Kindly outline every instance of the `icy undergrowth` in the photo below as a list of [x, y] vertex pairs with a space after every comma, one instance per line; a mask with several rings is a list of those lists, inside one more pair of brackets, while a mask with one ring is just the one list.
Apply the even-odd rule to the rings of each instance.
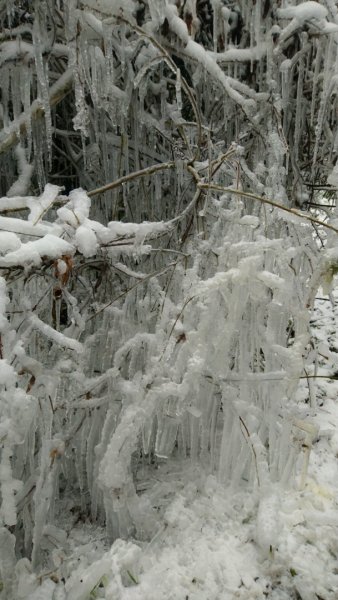
[[[263, 219], [245, 213], [243, 204], [228, 194], [208, 201], [213, 212], [203, 239], [194, 239], [188, 247], [190, 254], [188, 264], [176, 263], [168, 287], [159, 284], [162, 271], [139, 274], [128, 293], [121, 289], [112, 304], [109, 286], [98, 301], [97, 294], [88, 295], [96, 280], [80, 275], [85, 294], [73, 282], [93, 248], [109, 270], [125, 261], [128, 279], [134, 262], [149, 253], [154, 239], [171, 227], [171, 223], [113, 224], [106, 227], [89, 218], [90, 200], [82, 189], [71, 193], [68, 203], [64, 196], [54, 224], [41, 220], [44, 209], [59, 198], [52, 186], [37, 200], [26, 221], [4, 217], [6, 223], [18, 222], [23, 234], [5, 233], [0, 266], [9, 270], [1, 288], [3, 310], [12, 297], [8, 320], [3, 312], [1, 372], [2, 399], [1, 510], [3, 544], [12, 551], [2, 557], [3, 597], [85, 600], [90, 597], [121, 598], [197, 597], [248, 598], [264, 593], [274, 599], [298, 592], [302, 599], [335, 596], [335, 488], [328, 483], [328, 471], [334, 482], [337, 468], [329, 455], [336, 437], [319, 420], [335, 406], [327, 393], [327, 408], [320, 409], [310, 375], [318, 373], [318, 359], [335, 364], [335, 347], [313, 346], [309, 326], [311, 299], [322, 280], [325, 284], [335, 267], [334, 237], [318, 259], [309, 225], [279, 218], [279, 231], [288, 226], [289, 237], [265, 236], [266, 219], [274, 219], [273, 211]], [[330, 574], [324, 582], [306, 560], [309, 555]], [[299, 381], [307, 382], [309, 395], [299, 391]], [[85, 548], [73, 548], [79, 532]], [[40, 239], [26, 243], [25, 234], [34, 233]], [[78, 232], [81, 227], [85, 234], [78, 245]], [[67, 324], [62, 313], [67, 308]], [[103, 521], [107, 537], [103, 540]]]
[[[125, 542], [118, 540], [108, 549], [103, 531], [79, 520], [61, 526], [69, 529], [67, 548], [52, 551], [56, 565], [53, 573], [42, 574], [42, 584], [29, 596], [29, 586], [36, 587], [35, 577], [28, 578], [23, 564], [17, 563], [16, 574], [23, 573], [20, 598], [69, 598], [76, 600], [91, 598], [105, 598], [109, 600], [133, 600], [147, 598], [151, 600], [173, 600], [179, 598], [219, 600], [269, 598], [273, 600], [301, 599], [308, 600], [335, 600], [338, 587], [337, 557], [338, 551], [337, 536], [338, 522], [337, 495], [338, 467], [336, 457], [338, 446], [336, 395], [338, 384], [333, 380], [315, 383], [315, 392], [321, 399], [317, 408], [311, 408], [308, 401], [308, 385], [306, 381], [299, 391], [300, 410], [319, 432], [312, 446], [308, 474], [304, 488], [300, 490], [301, 476], [297, 479], [295, 487], [287, 490], [277, 483], [262, 491], [234, 491], [200, 468], [192, 467], [190, 461], [168, 461], [148, 470], [148, 479], [152, 476], [155, 482], [152, 488], [144, 491], [153, 504], [161, 503], [162, 524], [150, 542]], [[335, 320], [338, 316], [337, 304], [332, 312], [329, 302], [317, 301], [312, 330], [318, 339], [335, 335]], [[66, 579], [66, 596], [63, 584], [57, 581], [56, 573]]]

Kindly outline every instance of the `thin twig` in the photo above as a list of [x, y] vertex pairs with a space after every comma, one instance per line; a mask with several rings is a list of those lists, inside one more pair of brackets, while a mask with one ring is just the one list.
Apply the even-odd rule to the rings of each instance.
[[147, 176], [157, 172], [158, 171], [175, 168], [175, 162], [168, 162], [155, 165], [139, 170], [124, 176], [114, 181], [96, 189], [87, 192], [87, 196], [91, 197], [116, 188], [134, 179]]
[[146, 276], [141, 280], [139, 280], [129, 288], [114, 298], [109, 302], [98, 310], [94, 314], [87, 318], [86, 323], [92, 319], [109, 307], [114, 303], [126, 295], [131, 291], [141, 284], [145, 282], [154, 277], [162, 275], [172, 267], [175, 267], [178, 261], [175, 261], [166, 266], [165, 268], [159, 271], [155, 271]]
[[212, 189], [216, 191], [229, 193], [259, 201], [264, 204], [267, 204], [274, 207], [286, 212], [292, 215], [305, 219], [313, 223], [315, 223], [333, 231], [338, 234], [338, 228], [331, 225], [295, 209], [288, 208], [270, 199], [248, 192], [231, 188], [224, 187], [216, 184], [204, 183], [199, 183], [197, 184], [200, 189]]
[[260, 487], [260, 481], [258, 468], [257, 457], [255, 449], [252, 443], [250, 433], [242, 417], [239, 414], [239, 419], [241, 424], [244, 428], [247, 436], [247, 440], [246, 440], [251, 448], [254, 458], [256, 473], [258, 486]]
[[196, 296], [193, 296], [191, 297], [185, 301], [181, 310], [177, 316], [173, 324], [168, 337], [167, 342], [163, 351], [161, 358], [162, 359], [167, 349], [171, 336], [178, 321], [182, 315], [186, 307], [195, 297]]

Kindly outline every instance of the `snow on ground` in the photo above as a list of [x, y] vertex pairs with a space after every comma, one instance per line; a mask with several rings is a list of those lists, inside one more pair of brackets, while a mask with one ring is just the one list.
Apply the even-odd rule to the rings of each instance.
[[[66, 581], [66, 585], [50, 579], [50, 574], [42, 578], [42, 584], [30, 594], [24, 585], [22, 598], [33, 600], [52, 598], [56, 600], [92, 600], [97, 597], [112, 600], [251, 600], [257, 599], [284, 600], [338, 600], [338, 380], [324, 378], [304, 379], [299, 389], [299, 402], [303, 404], [303, 417], [318, 430], [312, 444], [307, 475], [302, 489], [301, 474], [308, 449], [300, 456], [296, 484], [289, 490], [276, 485], [264, 490], [235, 492], [218, 482], [216, 478], [185, 462], [168, 461], [145, 473], [145, 494], [155, 505], [158, 498], [159, 524], [158, 531], [150, 542], [142, 542], [117, 540], [109, 550], [103, 530], [74, 517], [73, 525], [68, 528], [67, 550], [62, 555], [54, 550], [56, 570]], [[328, 298], [317, 300], [312, 322], [313, 334], [320, 351], [317, 375], [335, 376], [338, 353], [337, 323], [338, 317], [338, 290], [334, 292], [335, 307]], [[314, 373], [309, 366], [307, 374]], [[63, 522], [60, 527], [67, 529]]]

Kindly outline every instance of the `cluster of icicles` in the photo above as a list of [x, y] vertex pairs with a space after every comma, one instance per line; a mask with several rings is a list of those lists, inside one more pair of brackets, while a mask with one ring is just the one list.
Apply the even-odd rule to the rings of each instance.
[[[312, 242], [310, 226], [301, 225], [302, 243], [298, 246], [298, 224], [288, 223], [289, 237], [265, 236], [265, 228], [279, 222], [281, 235], [286, 222], [274, 212], [265, 214], [264, 224], [258, 215], [246, 215], [241, 202], [226, 195], [219, 200], [210, 200], [211, 215], [205, 222], [206, 239], [191, 241], [189, 260], [172, 263], [166, 278], [160, 274], [149, 278], [118, 263], [120, 269], [139, 280], [121, 300], [109, 305], [99, 303], [96, 317], [86, 311], [86, 286], [90, 283], [84, 272], [75, 290], [63, 292], [72, 325], [65, 329], [55, 295], [50, 288], [50, 280], [38, 274], [29, 278], [15, 277], [6, 292], [5, 280], [1, 280], [2, 305], [9, 310], [10, 323], [3, 312], [1, 323], [3, 355], [1, 362], [1, 516], [6, 533], [24, 555], [31, 556], [35, 567], [47, 556], [53, 539], [59, 545], [65, 534], [59, 520], [69, 503], [80, 504], [82, 513], [105, 525], [110, 537], [149, 539], [157, 529], [162, 499], [157, 495], [156, 510], [151, 499], [152, 473], [157, 464], [190, 464], [214, 474], [235, 489], [244, 486], [266, 486], [275, 481], [289, 482], [295, 472], [304, 437], [299, 431], [295, 396], [309, 341], [307, 282], [310, 275], [309, 246]], [[41, 256], [56, 255], [58, 241], [61, 254], [72, 243], [47, 234], [39, 242]], [[1, 262], [25, 261], [37, 242], [28, 242], [24, 252], [8, 248]], [[58, 276], [66, 283], [67, 261], [61, 258], [57, 264]], [[129, 225], [135, 233], [145, 225]], [[8, 247], [13, 243], [12, 233], [6, 236]], [[117, 264], [114, 248], [111, 255], [112, 264]], [[84, 192], [80, 192], [80, 209], [85, 199]], [[95, 221], [85, 221], [88, 227], [95, 227]], [[27, 224], [27, 228], [47, 226]], [[8, 292], [13, 300], [8, 308]], [[65, 217], [66, 207], [58, 213]], [[29, 317], [29, 305], [35, 314]]]

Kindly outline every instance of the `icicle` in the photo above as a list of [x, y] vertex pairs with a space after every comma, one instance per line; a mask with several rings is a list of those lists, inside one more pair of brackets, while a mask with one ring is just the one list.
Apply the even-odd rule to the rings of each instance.
[[106, 94], [108, 98], [112, 98], [112, 90], [115, 80], [115, 73], [113, 53], [113, 47], [112, 38], [113, 34], [111, 28], [104, 24], [103, 28], [105, 48], [105, 79], [104, 84], [106, 87]]
[[155, 445], [155, 454], [160, 458], [168, 458], [171, 454], [174, 448], [176, 441], [178, 430], [179, 421], [178, 402], [177, 398], [172, 397], [165, 401], [162, 408], [157, 413], [157, 429]]
[[0, 515], [3, 522], [6, 526], [12, 526], [16, 524], [17, 520], [17, 515], [15, 499], [15, 493], [19, 491], [22, 486], [22, 482], [14, 479], [13, 477], [11, 463], [10, 459], [14, 450], [9, 444], [5, 444], [1, 454], [0, 472], [1, 490], [2, 501], [1, 504]]
[[34, 497], [35, 511], [33, 538], [32, 563], [35, 568], [39, 561], [41, 542], [43, 535], [43, 530], [49, 514], [51, 516], [50, 510], [53, 503], [53, 495], [55, 492], [55, 487], [56, 479], [59, 468], [59, 464], [58, 457], [64, 453], [64, 444], [61, 440], [55, 439], [56, 440], [44, 439], [42, 444], [41, 453], [41, 461], [40, 474], [37, 481]]
[[139, 124], [137, 119], [135, 119], [134, 128], [134, 153], [135, 169], [138, 170], [141, 168], [140, 165], [140, 143], [141, 139], [140, 134], [140, 129]]
[[16, 563], [15, 548], [16, 539], [14, 535], [10, 533], [6, 527], [0, 527], [0, 554], [1, 576], [1, 595], [4, 600], [9, 600], [14, 597], [13, 594], [14, 572], [15, 565]]
[[177, 69], [176, 76], [176, 84], [175, 82], [176, 94], [177, 108], [180, 113], [181, 113], [182, 109], [182, 104], [181, 77], [181, 73], [180, 69]]
[[[129, 138], [127, 133], [126, 132], [123, 136], [123, 153], [124, 159], [123, 163], [124, 167], [124, 173], [127, 174], [131, 172], [130, 166], [129, 149]], [[130, 189], [130, 185], [128, 181], [124, 188], [129, 196]], [[123, 131], [128, 131], [127, 125], [125, 122]]]
[[[115, 410], [109, 409], [105, 418], [104, 423], [102, 429], [100, 441], [96, 447], [95, 452], [95, 460], [94, 469], [97, 474], [102, 458], [105, 453], [112, 434], [114, 431], [116, 426], [117, 418]], [[99, 505], [99, 500], [101, 496], [101, 492], [98, 486], [98, 480], [96, 475], [93, 481], [93, 487], [91, 499], [91, 503], [93, 518], [96, 519], [98, 515]]]
[[142, 431], [142, 447], [144, 455], [147, 456], [150, 454], [152, 448], [154, 432], [155, 430], [155, 424], [153, 420], [149, 419], [145, 424]]
[[10, 88], [10, 72], [9, 68], [3, 67], [2, 72], [2, 80], [1, 84], [2, 98], [1, 97], [2, 102], [2, 106], [3, 112], [2, 117], [3, 121], [3, 125], [6, 129], [9, 124], [9, 113], [8, 106], [9, 108]]
[[334, 37], [329, 35], [329, 40], [327, 43], [327, 47], [325, 55], [321, 100], [317, 120], [315, 131], [316, 136], [313, 153], [312, 170], [314, 173], [319, 147], [320, 140], [322, 132], [325, 114], [329, 92], [331, 88], [332, 61], [335, 57], [333, 52], [334, 46]]
[[304, 65], [303, 58], [300, 58], [299, 63], [298, 71], [297, 92], [296, 109], [295, 122], [294, 141], [294, 145], [295, 161], [298, 161], [300, 143], [301, 133], [301, 121], [303, 113], [303, 93]]
[[[237, 453], [236, 460], [237, 463], [239, 450], [237, 447], [238, 443], [238, 431], [236, 431], [234, 422], [230, 412], [228, 409], [224, 412], [224, 419], [220, 450], [220, 455], [218, 469], [218, 476], [221, 482], [225, 482], [229, 480], [231, 471], [231, 456], [230, 452]], [[238, 463], [238, 468], [242, 469], [244, 463], [240, 464]], [[223, 407], [227, 407], [227, 403], [223, 401]]]
[[46, 131], [46, 140], [49, 164], [51, 165], [52, 147], [52, 126], [51, 111], [49, 99], [49, 88], [48, 67], [48, 63], [44, 61], [42, 53], [43, 47], [43, 43], [41, 38], [43, 25], [38, 18], [39, 11], [39, 7], [37, 7], [37, 12], [33, 27], [33, 37], [35, 56], [35, 64], [40, 98], [44, 112]]
[[219, 0], [212, 0], [213, 18], [213, 51], [217, 53], [218, 39], [218, 28], [220, 12], [220, 4]]
[[143, 78], [140, 83], [138, 87], [139, 102], [140, 106], [141, 116], [141, 120], [144, 119], [144, 101], [146, 96], [147, 90], [147, 82], [145, 78]]
[[230, 29], [229, 24], [229, 19], [231, 12], [229, 8], [225, 6], [221, 6], [221, 16], [223, 23], [223, 32], [222, 34], [224, 42], [224, 51], [226, 51], [228, 47], [229, 29]]
[[20, 73], [20, 69], [17, 67], [12, 70], [11, 75], [11, 93], [13, 113], [13, 121], [17, 121], [20, 116], [22, 111], [21, 102], [21, 88]]
[[254, 33], [255, 43], [258, 47], [259, 46], [261, 42], [261, 25], [262, 21], [261, 14], [262, 11], [261, 6], [261, 0], [257, 0], [255, 4], [254, 11]]
[[6, 6], [8, 21], [10, 28], [12, 25], [12, 20], [14, 16], [15, 6], [15, 0], [6, 0]]
[[287, 129], [286, 123], [287, 113], [287, 108], [289, 100], [289, 94], [290, 86], [289, 82], [290, 78], [290, 74], [291, 60], [284, 60], [280, 66], [281, 77], [282, 83], [282, 103], [284, 115], [283, 130], [286, 131]]
[[159, 206], [161, 201], [162, 195], [161, 175], [157, 175], [155, 178], [154, 184], [155, 186], [155, 192], [154, 197], [155, 195], [155, 201], [157, 205], [158, 206]]
[[27, 155], [29, 160], [31, 155], [32, 149], [32, 137], [31, 114], [30, 108], [31, 104], [31, 94], [32, 90], [33, 76], [32, 69], [28, 66], [23, 73], [23, 80], [22, 84], [23, 92], [22, 91], [23, 98], [22, 102], [24, 111], [27, 116], [27, 125], [26, 129], [27, 141]]

